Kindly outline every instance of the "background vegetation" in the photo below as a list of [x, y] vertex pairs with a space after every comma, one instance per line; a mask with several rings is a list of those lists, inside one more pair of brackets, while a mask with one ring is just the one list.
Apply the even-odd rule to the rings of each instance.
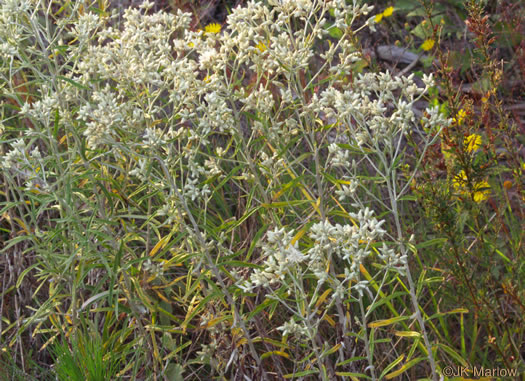
[[[277, 45], [265, 35], [245, 46], [236, 41], [229, 45], [235, 56], [197, 58], [253, 26], [250, 19], [226, 22], [236, 6], [249, 6], [248, 1], [160, 1], [126, 19], [124, 12], [140, 4], [122, 2], [8, 1], [1, 5], [0, 59], [2, 184], [0, 190], [0, 316], [0, 377], [7, 380], [206, 379], [439, 379], [462, 379], [446, 372], [447, 367], [514, 369], [523, 380], [525, 290], [524, 239], [525, 4], [514, 1], [407, 0], [362, 2], [375, 8], [342, 26], [335, 12], [326, 13], [325, 36], [309, 46], [315, 53], [304, 67], [264, 61]], [[371, 104], [384, 93], [386, 108], [354, 109], [344, 116], [351, 103], [347, 97], [338, 109], [326, 90], [358, 89], [364, 95], [372, 84], [380, 89], [368, 99]], [[325, 70], [331, 45], [349, 59], [346, 73]], [[92, 13], [105, 20], [89, 31], [73, 30], [79, 17]], [[291, 19], [287, 32], [316, 30], [298, 17]], [[165, 33], [174, 41], [190, 41], [184, 48], [154, 45]], [[392, 128], [374, 135], [374, 118], [392, 118]], [[409, 102], [412, 80], [421, 95]], [[164, 69], [182, 57], [189, 59], [171, 71]], [[134, 40], [140, 30], [149, 31], [142, 41]], [[360, 130], [372, 139], [360, 144]], [[276, 6], [274, 1], [259, 1], [257, 5]], [[395, 82], [397, 78], [411, 75], [411, 81]], [[115, 56], [105, 61], [106, 47]], [[156, 18], [161, 11], [175, 18]], [[185, 19], [177, 9], [192, 13]]]

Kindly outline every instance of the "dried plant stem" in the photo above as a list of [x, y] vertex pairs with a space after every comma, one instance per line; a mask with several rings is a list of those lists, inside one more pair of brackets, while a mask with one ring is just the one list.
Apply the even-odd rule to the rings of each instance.
[[199, 227], [192, 214], [185, 200], [174, 183], [167, 167], [163, 160], [159, 156], [155, 155], [153, 157], [161, 166], [167, 179], [169, 179], [171, 190], [176, 196], [183, 207], [187, 215], [190, 220], [193, 233], [204, 251], [205, 258], [209, 267], [216, 278], [228, 302], [232, 306], [235, 315], [232, 326], [238, 325], [242, 330], [246, 339], [251, 354], [262, 374], [262, 379], [267, 380], [268, 378], [265, 370], [261, 365], [261, 360], [256, 350], [247, 328], [235, 302], [225, 283], [219, 270], [215, 264], [209, 252], [208, 247]]
[[372, 379], [374, 381], [377, 379], [375, 369], [373, 358], [372, 354], [370, 350], [370, 345], [368, 336], [367, 323], [367, 319], [363, 303], [363, 298], [360, 293], [358, 300], [361, 314], [361, 327], [363, 331], [363, 339], [365, 346], [365, 351], [367, 356], [367, 360], [369, 365], [368, 368], [370, 371]]
[[[432, 374], [432, 380], [437, 381], [438, 379], [438, 375], [436, 365], [428, 335], [417, 298], [415, 285], [413, 281], [409, 264], [409, 260], [405, 264], [406, 275], [409, 285], [409, 291], [414, 312], [422, 333]], [[397, 232], [397, 237], [402, 256], [407, 254], [405, 246], [402, 244], [403, 234], [398, 211], [397, 197], [391, 183], [387, 180], [389, 195], [390, 193], [391, 204]]]

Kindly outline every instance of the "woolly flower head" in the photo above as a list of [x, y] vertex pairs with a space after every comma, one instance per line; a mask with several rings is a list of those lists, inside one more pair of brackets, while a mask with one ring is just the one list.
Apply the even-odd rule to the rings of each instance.
[[280, 10], [286, 14], [290, 14], [296, 17], [306, 16], [312, 7], [312, 0], [272, 0], [269, 4], [274, 5]]
[[308, 330], [304, 325], [300, 324], [299, 324], [292, 318], [287, 322], [286, 322], [281, 326], [276, 329], [282, 331], [282, 336], [292, 335], [296, 336], [298, 338], [304, 338], [308, 337]]
[[306, 260], [306, 256], [299, 250], [297, 241], [294, 240], [293, 230], [287, 232], [284, 228], [276, 229], [267, 232], [266, 240], [259, 244], [265, 258], [262, 269], [256, 269], [251, 275], [249, 280], [239, 287], [245, 290], [250, 290], [258, 286], [268, 287], [283, 280], [287, 274]]
[[100, 23], [99, 17], [97, 15], [90, 13], [82, 14], [76, 22], [75, 25], [71, 31], [71, 34], [82, 42], [86, 41], [90, 34]]
[[210, 68], [217, 57], [218, 53], [217, 53], [216, 49], [212, 48], [205, 51], [201, 53], [200, 60], [200, 62], [201, 68], [205, 69], [206, 68]]

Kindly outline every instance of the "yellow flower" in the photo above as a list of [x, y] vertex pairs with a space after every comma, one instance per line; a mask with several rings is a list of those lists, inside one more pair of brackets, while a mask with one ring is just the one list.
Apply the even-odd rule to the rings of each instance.
[[488, 199], [489, 196], [491, 192], [490, 190], [490, 186], [487, 181], [484, 180], [474, 185], [474, 193], [473, 195], [474, 201], [478, 203]]
[[467, 114], [463, 109], [460, 109], [457, 114], [457, 116], [452, 120], [458, 125], [462, 125], [463, 122]]
[[215, 34], [220, 33], [221, 29], [221, 25], [217, 23], [210, 23], [212, 24], [208, 24], [205, 28], [205, 32]]
[[434, 47], [435, 41], [432, 39], [429, 39], [425, 40], [421, 46], [421, 47], [424, 51], [428, 51], [430, 50]]
[[482, 141], [481, 135], [473, 134], [468, 136], [464, 139], [464, 146], [466, 151], [470, 153], [477, 150], [481, 145]]
[[[473, 199], [476, 203], [480, 203], [488, 198], [491, 192], [489, 183], [484, 180], [473, 185], [472, 193]], [[470, 193], [467, 188], [468, 184], [468, 180], [466, 175], [463, 169], [453, 180], [453, 185], [456, 190], [460, 193], [464, 195]]]
[[464, 170], [461, 170], [457, 176], [453, 179], [453, 185], [456, 190], [461, 190], [461, 189], [466, 187], [467, 185], [467, 178], [465, 173]]
[[381, 13], [376, 15], [375, 18], [375, 22], [378, 23], [384, 18], [392, 16], [394, 9], [395, 8], [391, 6], [387, 8]]
[[387, 8], [383, 11], [383, 15], [384, 17], [388, 17], [392, 16], [394, 9], [395, 8], [391, 6]]
[[255, 46], [260, 52], [265, 52], [263, 51], [267, 50], [267, 46], [262, 42], [260, 42]]

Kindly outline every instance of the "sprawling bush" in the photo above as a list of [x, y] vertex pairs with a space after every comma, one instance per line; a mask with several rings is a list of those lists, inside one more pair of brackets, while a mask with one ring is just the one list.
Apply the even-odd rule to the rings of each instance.
[[[224, 25], [214, 24], [192, 32], [190, 13], [151, 12], [152, 2], [119, 14], [108, 10], [103, 3], [7, 0], [0, 10], [0, 74], [2, 78], [2, 228], [4, 267], [1, 333], [4, 360], [28, 374], [52, 362], [51, 370], [61, 378], [100, 380], [112, 373], [114, 378], [221, 379], [280, 379], [285, 378], [344, 379], [409, 377], [438, 379], [442, 368], [462, 358], [444, 341], [436, 322], [468, 313], [464, 308], [440, 312], [433, 285], [444, 278], [427, 275], [418, 250], [440, 243], [439, 237], [425, 242], [414, 234], [417, 220], [412, 216], [415, 182], [429, 153], [453, 123], [436, 104], [419, 113], [413, 106], [435, 88], [433, 75], [416, 78], [365, 71], [357, 33], [378, 22], [369, 5], [341, 0], [270, 0], [267, 5], [253, 1], [232, 11]], [[486, 185], [476, 189], [466, 177], [456, 179], [455, 196], [485, 194]], [[466, 148], [477, 144], [473, 135]], [[87, 352], [98, 352], [89, 362]]]

